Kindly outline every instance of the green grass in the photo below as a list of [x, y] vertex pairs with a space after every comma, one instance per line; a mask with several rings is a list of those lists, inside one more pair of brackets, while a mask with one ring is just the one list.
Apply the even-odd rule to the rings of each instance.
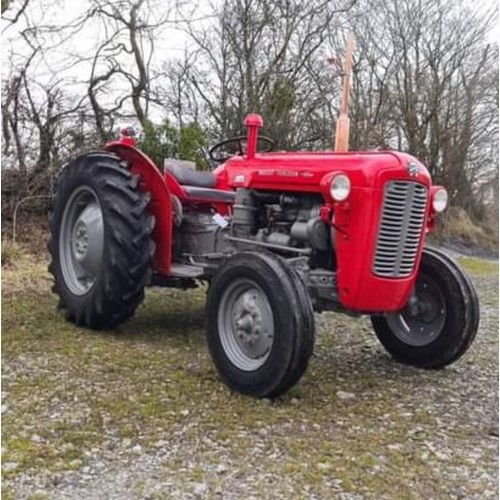
[[490, 260], [468, 257], [463, 257], [458, 259], [459, 264], [469, 273], [473, 275], [488, 275], [493, 276], [498, 274], [499, 270], [499, 265], [498, 261]]

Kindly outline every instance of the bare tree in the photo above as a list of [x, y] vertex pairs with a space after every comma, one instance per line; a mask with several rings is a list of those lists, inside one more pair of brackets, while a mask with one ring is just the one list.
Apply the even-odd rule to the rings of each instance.
[[[408, 0], [402, 3], [397, 0], [369, 0], [355, 6], [348, 23], [349, 29], [357, 31], [358, 49], [353, 88], [353, 104], [351, 120], [352, 142], [357, 149], [376, 147], [390, 147], [409, 152], [426, 164], [436, 183], [446, 183], [452, 197], [452, 203], [465, 208], [472, 214], [476, 208], [475, 194], [479, 179], [488, 169], [487, 157], [491, 157], [491, 145], [496, 147], [498, 106], [492, 95], [498, 73], [498, 51], [488, 41], [487, 36], [491, 27], [492, 17], [454, 1]], [[333, 44], [339, 45], [339, 33], [332, 33]]]
[[[151, 69], [155, 53], [155, 38], [165, 25], [171, 22], [170, 17], [171, 11], [166, 3], [153, 0], [90, 0], [88, 18], [93, 22], [99, 22], [103, 27], [106, 37], [97, 47], [93, 57], [91, 74], [86, 91], [94, 113], [95, 121], [100, 135], [104, 140], [109, 134], [109, 127], [104, 122], [112, 120], [112, 116], [122, 108], [126, 102], [130, 101], [136, 119], [144, 127], [148, 119], [150, 107], [154, 102], [153, 88], [155, 80], [155, 76]], [[121, 85], [124, 81], [130, 90], [112, 104], [102, 104], [99, 98], [100, 93], [105, 94], [108, 87]]]
[[17, 22], [27, 9], [30, 0], [22, 0], [18, 1], [2, 0], [1, 3], [1, 12], [2, 16], [9, 10], [10, 15], [12, 10], [13, 17], [8, 16], [4, 16], [4, 19], [13, 24]]
[[353, 2], [335, 2], [320, 0], [308, 2], [281, 0], [226, 0], [217, 12], [217, 22], [201, 30], [187, 22], [186, 30], [195, 46], [197, 57], [189, 72], [190, 83], [195, 90], [208, 118], [215, 126], [218, 134], [225, 136], [233, 135], [240, 131], [245, 114], [249, 112], [261, 112], [266, 124], [265, 132], [275, 136], [280, 147], [299, 145], [314, 141], [307, 124], [318, 119], [322, 115], [316, 111], [324, 98], [311, 83], [310, 71], [323, 47], [329, 28], [341, 11], [349, 9]]

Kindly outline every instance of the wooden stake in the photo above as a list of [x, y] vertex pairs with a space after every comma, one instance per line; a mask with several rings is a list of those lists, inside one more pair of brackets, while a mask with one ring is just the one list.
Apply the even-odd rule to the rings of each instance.
[[340, 113], [336, 123], [336, 127], [334, 147], [334, 151], [348, 151], [349, 147], [349, 135], [350, 123], [348, 115], [351, 83], [352, 60], [355, 47], [355, 36], [351, 33], [348, 38], [346, 46], [345, 56], [343, 68], [342, 83], [342, 89], [340, 107]]

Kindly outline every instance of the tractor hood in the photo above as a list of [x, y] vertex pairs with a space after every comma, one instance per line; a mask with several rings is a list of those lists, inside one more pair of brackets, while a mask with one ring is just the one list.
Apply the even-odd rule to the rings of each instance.
[[323, 192], [322, 188], [335, 174], [344, 173], [349, 177], [353, 188], [380, 188], [384, 178], [399, 179], [411, 179], [430, 187], [431, 181], [429, 173], [425, 166], [413, 157], [404, 153], [388, 151], [348, 152], [344, 153], [322, 152], [282, 152], [259, 154], [250, 159], [234, 156], [214, 172], [223, 179], [223, 184], [234, 189], [241, 187], [256, 189], [309, 192]]

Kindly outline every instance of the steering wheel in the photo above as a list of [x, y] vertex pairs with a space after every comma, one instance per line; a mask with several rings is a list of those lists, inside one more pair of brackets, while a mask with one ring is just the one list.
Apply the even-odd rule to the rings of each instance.
[[[211, 147], [208, 153], [211, 160], [218, 163], [224, 162], [226, 161], [235, 155], [243, 156], [246, 152], [246, 148], [247, 136], [238, 136], [221, 141]], [[265, 142], [266, 146], [258, 152], [269, 152], [273, 150], [274, 144], [273, 140], [264, 136], [259, 136], [257, 143], [257, 151], [259, 142]], [[229, 144], [233, 144], [234, 153], [224, 152], [216, 153], [217, 150], [222, 149]]]

